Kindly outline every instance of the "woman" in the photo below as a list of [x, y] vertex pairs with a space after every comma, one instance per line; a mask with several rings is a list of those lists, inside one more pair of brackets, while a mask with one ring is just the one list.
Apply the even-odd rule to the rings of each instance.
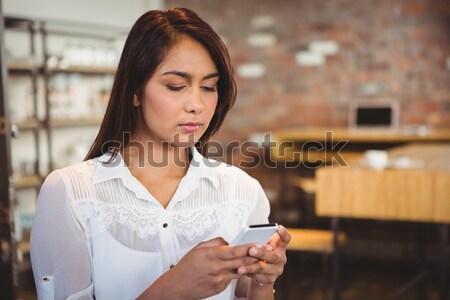
[[95, 299], [99, 300], [152, 299], [233, 299], [238, 296], [256, 300], [273, 299], [273, 283], [282, 272], [286, 259], [285, 250], [290, 238], [289, 233], [281, 226], [268, 245], [260, 246], [256, 245], [228, 246], [228, 242], [244, 227], [251, 224], [268, 222], [269, 204], [260, 185], [245, 173], [234, 167], [204, 158], [199, 151], [206, 151], [204, 144], [219, 128], [235, 100], [236, 92], [229, 56], [225, 46], [215, 32], [191, 10], [178, 8], [167, 11], [150, 11], [139, 18], [129, 33], [120, 61], [107, 110], [98, 135], [84, 162], [52, 172], [47, 178], [41, 190], [31, 236], [31, 257], [39, 299]]

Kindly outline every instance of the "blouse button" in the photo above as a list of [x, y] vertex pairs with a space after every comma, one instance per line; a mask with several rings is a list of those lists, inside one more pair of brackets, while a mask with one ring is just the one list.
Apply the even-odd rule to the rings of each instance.
[[163, 228], [167, 228], [168, 226], [167, 222], [166, 224], [165, 222], [163, 225]]

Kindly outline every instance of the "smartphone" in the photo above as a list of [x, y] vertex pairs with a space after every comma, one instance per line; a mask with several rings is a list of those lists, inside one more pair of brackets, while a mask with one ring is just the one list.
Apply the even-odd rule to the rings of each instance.
[[251, 225], [242, 229], [229, 245], [231, 246], [235, 246], [247, 244], [252, 243], [256, 243], [262, 245], [266, 244], [270, 239], [275, 232], [277, 231], [278, 225], [277, 223], [269, 223], [267, 224], [261, 224]]

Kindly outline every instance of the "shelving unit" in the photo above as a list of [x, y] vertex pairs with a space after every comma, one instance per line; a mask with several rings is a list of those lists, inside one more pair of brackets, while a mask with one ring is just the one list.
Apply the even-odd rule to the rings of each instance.
[[102, 66], [69, 66], [65, 68], [63, 67], [58, 67], [47, 69], [51, 73], [71, 73], [90, 74], [94, 75], [111, 74], [115, 74], [116, 69], [114, 67]]
[[[11, 176], [11, 151], [10, 142], [11, 138], [10, 131], [10, 117], [7, 100], [7, 71], [5, 50], [2, 46], [0, 49], [0, 167], [0, 242], [1, 240], [0, 254], [1, 258], [0, 263], [0, 299], [11, 299], [15, 298], [15, 288], [17, 285], [14, 253], [16, 252], [16, 248], [13, 230], [13, 220], [10, 219], [12, 215], [10, 212], [13, 208], [13, 192], [10, 187], [12, 179]], [[0, 46], [4, 45], [4, 22], [0, 22]], [[0, 1], [0, 16], [2, 16], [2, 6]]]
[[13, 181], [14, 188], [17, 190], [20, 189], [31, 188], [38, 187], [41, 183], [42, 179], [41, 176], [37, 175], [32, 175], [28, 176], [24, 176]]
[[[19, 298], [23, 291], [28, 289], [23, 280], [31, 276], [31, 264], [29, 254], [29, 235], [24, 233], [18, 208], [22, 205], [21, 201], [25, 199], [34, 206], [37, 193], [43, 179], [40, 169], [39, 159], [42, 155], [41, 147], [42, 141], [41, 133], [42, 127], [38, 115], [38, 98], [37, 94], [38, 88], [39, 67], [36, 63], [36, 25], [33, 20], [13, 17], [4, 17], [5, 31], [16, 35], [22, 42], [26, 41], [27, 47], [15, 46], [27, 50], [26, 58], [14, 59], [12, 50], [6, 58], [6, 66], [8, 77], [8, 91], [11, 91], [11, 82], [19, 78], [21, 82], [27, 82], [27, 88], [31, 92], [28, 101], [29, 107], [25, 107], [23, 98], [19, 99], [8, 94], [9, 97], [5, 99], [8, 113], [10, 117], [10, 127], [13, 137], [9, 146], [11, 153], [11, 161], [16, 163], [12, 165], [12, 180], [10, 184], [14, 190], [11, 195], [12, 204], [10, 216], [14, 216], [14, 232], [13, 236], [14, 250], [14, 270], [12, 279], [14, 286], [13, 297], [6, 297], [10, 299]], [[17, 165], [17, 151], [13, 149], [16, 142], [28, 144], [27, 149], [30, 157], [24, 156], [27, 160], [20, 163], [26, 167], [27, 174], [18, 174]], [[25, 110], [29, 110], [26, 114], [26, 118], [17, 119], [12, 112], [12, 101], [21, 101], [16, 103], [16, 112], [20, 110], [21, 114]], [[0, 299], [5, 295], [0, 293]]]
[[[52, 86], [51, 81], [58, 76], [74, 76], [72, 75], [94, 78], [100, 76], [114, 76], [116, 69], [116, 63], [100, 61], [96, 62], [93, 58], [96, 50], [88, 46], [83, 45], [74, 47], [64, 55], [55, 55], [50, 49], [50, 39], [53, 37], [63, 37], [69, 39], [75, 39], [84, 38], [107, 44], [113, 42], [123, 32], [123, 28], [80, 26], [80, 24], [66, 23], [51, 24], [43, 23], [41, 30], [42, 41], [44, 57], [43, 71], [44, 83], [46, 87]], [[55, 155], [55, 150], [53, 146], [57, 132], [58, 131], [70, 128], [99, 128], [103, 114], [62, 117], [55, 118], [51, 110], [52, 104], [51, 88], [47, 88], [45, 94], [45, 112], [46, 118], [44, 123], [45, 129], [48, 134], [47, 142], [48, 154], [48, 170], [51, 171], [56, 167], [53, 158]], [[104, 55], [95, 55], [103, 60], [105, 56], [109, 57], [110, 52], [104, 48], [102, 54]], [[109, 34], [104, 33], [109, 30]], [[89, 53], [91, 57], [86, 57]], [[108, 85], [108, 90], [112, 87]], [[116, 55], [118, 59], [118, 50]]]
[[100, 126], [102, 120], [101, 118], [91, 117], [85, 117], [87, 118], [68, 119], [56, 120], [52, 120], [49, 125], [53, 128], [59, 128], [80, 126]]
[[[12, 213], [16, 218], [16, 235], [17, 249], [15, 267], [17, 278], [10, 278], [17, 283], [20, 296], [21, 277], [31, 278], [29, 235], [38, 192], [45, 178], [52, 170], [83, 159], [86, 152], [99, 128], [116, 69], [116, 62], [100, 63], [67, 63], [65, 51], [86, 50], [96, 51], [96, 44], [105, 43], [101, 51], [111, 51], [112, 46], [108, 44], [124, 38], [125, 29], [82, 24], [24, 19], [12, 17], [5, 17], [5, 31], [20, 32], [20, 38], [27, 40], [21, 42], [29, 46], [27, 55], [14, 56], [16, 48], [25, 49], [23, 45], [18, 46], [4, 43], [6, 49], [11, 46], [5, 63], [9, 79], [8, 85], [16, 84], [14, 91], [6, 101], [6, 108], [9, 104], [12, 128], [15, 133], [10, 145], [13, 169], [11, 186], [14, 190]], [[61, 49], [62, 42], [52, 39], [56, 37], [70, 41], [75, 38], [82, 42], [78, 45], [74, 44], [72, 49], [65, 44], [66, 49]], [[85, 143], [86, 149], [76, 148]], [[121, 49], [116, 49], [117, 58]], [[76, 156], [68, 160], [70, 154]]]
[[[16, 179], [14, 185], [21, 188], [29, 187], [30, 188], [38, 188], [42, 180], [40, 176], [39, 164], [38, 159], [41, 155], [41, 148], [40, 150], [41, 138], [39, 132], [41, 127], [38, 119], [37, 104], [37, 89], [39, 72], [38, 67], [35, 62], [36, 58], [36, 30], [34, 21], [27, 19], [11, 17], [5, 17], [5, 27], [9, 30], [15, 30], [25, 32], [28, 34], [29, 46], [28, 60], [20, 60], [9, 59], [7, 64], [9, 76], [28, 76], [31, 81], [31, 90], [33, 111], [31, 117], [27, 119], [21, 120], [15, 124], [15, 120], [12, 121], [19, 131], [31, 131], [33, 138], [33, 148], [36, 153], [36, 158], [34, 162], [33, 175], [27, 175], [26, 178], [20, 178]], [[33, 180], [28, 179], [33, 177]], [[14, 159], [14, 152], [13, 154], [13, 161]]]

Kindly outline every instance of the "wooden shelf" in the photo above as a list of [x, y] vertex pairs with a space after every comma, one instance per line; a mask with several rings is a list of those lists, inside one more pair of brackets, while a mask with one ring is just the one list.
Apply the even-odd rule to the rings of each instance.
[[16, 179], [13, 183], [15, 189], [20, 189], [31, 188], [39, 186], [41, 184], [41, 180], [40, 176], [36, 175], [31, 175], [33, 176], [27, 176]]
[[34, 67], [31, 61], [9, 61], [7, 65], [8, 70], [12, 72], [30, 72], [32, 71]]
[[35, 129], [39, 127], [39, 125], [40, 121], [36, 119], [26, 119], [28, 120], [24, 120], [14, 123], [20, 130], [26, 130]]
[[97, 117], [88, 117], [90, 118], [69, 119], [65, 119], [53, 120], [49, 123], [51, 127], [62, 128], [67, 127], [88, 126], [100, 126], [102, 119]]
[[412, 131], [405, 129], [404, 130], [400, 129], [395, 131], [391, 130], [352, 130], [345, 128], [299, 128], [297, 129], [292, 129], [277, 131], [273, 133], [274, 139], [279, 143], [292, 141], [297, 142], [306, 142], [315, 141], [322, 142], [326, 141], [331, 142], [331, 138], [334, 142], [341, 141], [348, 141], [351, 143], [363, 143], [367, 144], [380, 143], [394, 144], [398, 143], [415, 142], [450, 142], [450, 129], [429, 129], [424, 132]]
[[[115, 74], [116, 70], [116, 66], [87, 66], [73, 65], [65, 68], [61, 67], [57, 67], [49, 68], [48, 71], [52, 73], [77, 73], [98, 75], [107, 74]], [[35, 67], [42, 73], [42, 66], [34, 66], [31, 61], [9, 61], [8, 64], [8, 70], [12, 72], [31, 72]]]
[[90, 74], [95, 75], [100, 74], [98, 75], [107, 74], [115, 74], [116, 70], [116, 67], [108, 66], [79, 66], [73, 65], [66, 68], [59, 67], [49, 68], [48, 71], [54, 73], [75, 73]]

